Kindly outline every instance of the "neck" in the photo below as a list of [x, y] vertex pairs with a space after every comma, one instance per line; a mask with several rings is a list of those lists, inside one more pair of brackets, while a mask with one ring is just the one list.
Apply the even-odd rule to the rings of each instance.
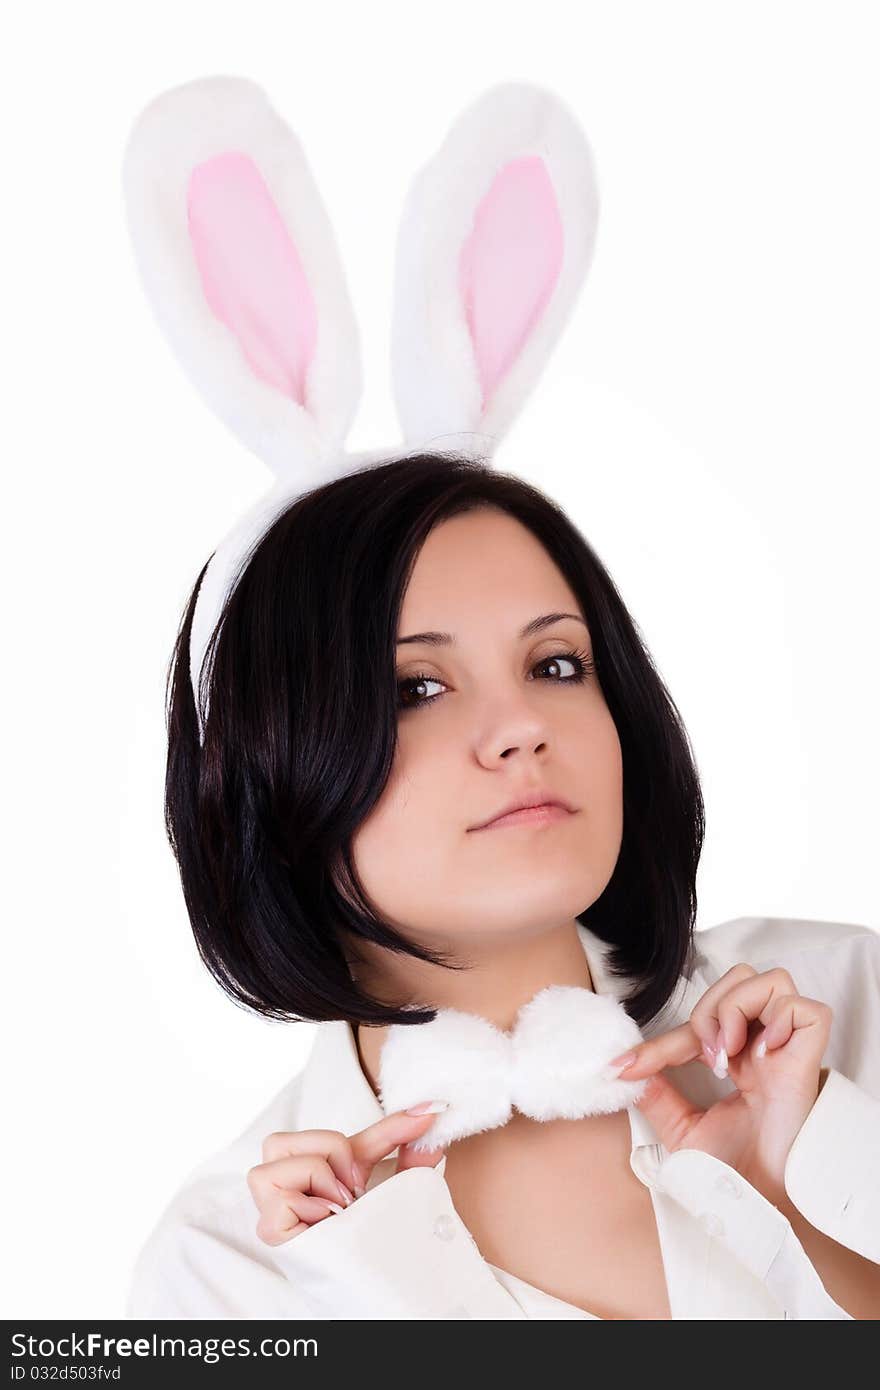
[[[454, 1008], [481, 1016], [505, 1032], [513, 1027], [519, 1009], [542, 989], [553, 984], [594, 989], [575, 919], [523, 938], [487, 941], [467, 940], [467, 968], [454, 971], [393, 952], [372, 943], [357, 941], [358, 959], [357, 978], [369, 992], [380, 999], [419, 1004], [434, 1009]], [[357, 1025], [354, 1030], [362, 1069], [377, 1096], [380, 1053], [389, 1028]], [[458, 956], [460, 949], [454, 942], [450, 948]]]

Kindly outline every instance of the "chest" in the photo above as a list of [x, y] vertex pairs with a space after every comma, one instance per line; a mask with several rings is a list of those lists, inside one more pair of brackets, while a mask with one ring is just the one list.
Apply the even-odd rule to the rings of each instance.
[[505, 1133], [503, 1147], [498, 1141], [450, 1146], [444, 1175], [455, 1206], [485, 1260], [546, 1292], [606, 1320], [662, 1320], [671, 1316], [657, 1225], [650, 1190], [634, 1175], [628, 1161], [631, 1147], [629, 1127], [602, 1136], [602, 1143], [584, 1143], [570, 1122], [563, 1122], [558, 1134]]

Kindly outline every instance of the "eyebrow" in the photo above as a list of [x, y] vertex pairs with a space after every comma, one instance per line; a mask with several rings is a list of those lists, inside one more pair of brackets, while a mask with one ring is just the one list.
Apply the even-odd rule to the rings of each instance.
[[[519, 634], [521, 640], [531, 636], [561, 620], [570, 619], [581, 623], [586, 627], [585, 621], [580, 615], [564, 612], [554, 612], [537, 617], [526, 624]], [[398, 645], [410, 643], [423, 643], [434, 646], [455, 645], [457, 641], [452, 634], [434, 631], [430, 631], [408, 635], [398, 640]]]

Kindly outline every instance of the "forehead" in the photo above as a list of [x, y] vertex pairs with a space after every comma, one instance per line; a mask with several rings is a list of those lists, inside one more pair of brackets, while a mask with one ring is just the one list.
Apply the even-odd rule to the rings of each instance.
[[417, 557], [402, 606], [401, 630], [411, 631], [416, 625], [454, 628], [482, 614], [506, 614], [509, 620], [523, 622], [548, 605], [580, 612], [580, 606], [570, 586], [540, 542], [529, 529], [513, 517], [495, 508], [466, 513], [446, 520], [432, 530]]

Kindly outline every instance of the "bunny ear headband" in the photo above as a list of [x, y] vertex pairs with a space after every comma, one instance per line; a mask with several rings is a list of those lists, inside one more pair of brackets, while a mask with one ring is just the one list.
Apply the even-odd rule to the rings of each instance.
[[[130, 233], [145, 292], [172, 348], [202, 396], [238, 437], [269, 465], [276, 482], [217, 545], [203, 576], [190, 629], [190, 672], [202, 739], [208, 711], [205, 655], [223, 609], [259, 538], [295, 497], [334, 478], [392, 456], [388, 449], [350, 454], [342, 447], [362, 391], [357, 329], [332, 228], [299, 142], [256, 84], [244, 79], [218, 75], [173, 88], [152, 100], [134, 123], [124, 154], [123, 185]], [[453, 448], [488, 459], [536, 382], [557, 341], [592, 260], [598, 203], [591, 150], [580, 128], [552, 93], [527, 84], [504, 83], [490, 89], [463, 112], [412, 184], [401, 219], [396, 252], [392, 337], [392, 380], [406, 452]]]

